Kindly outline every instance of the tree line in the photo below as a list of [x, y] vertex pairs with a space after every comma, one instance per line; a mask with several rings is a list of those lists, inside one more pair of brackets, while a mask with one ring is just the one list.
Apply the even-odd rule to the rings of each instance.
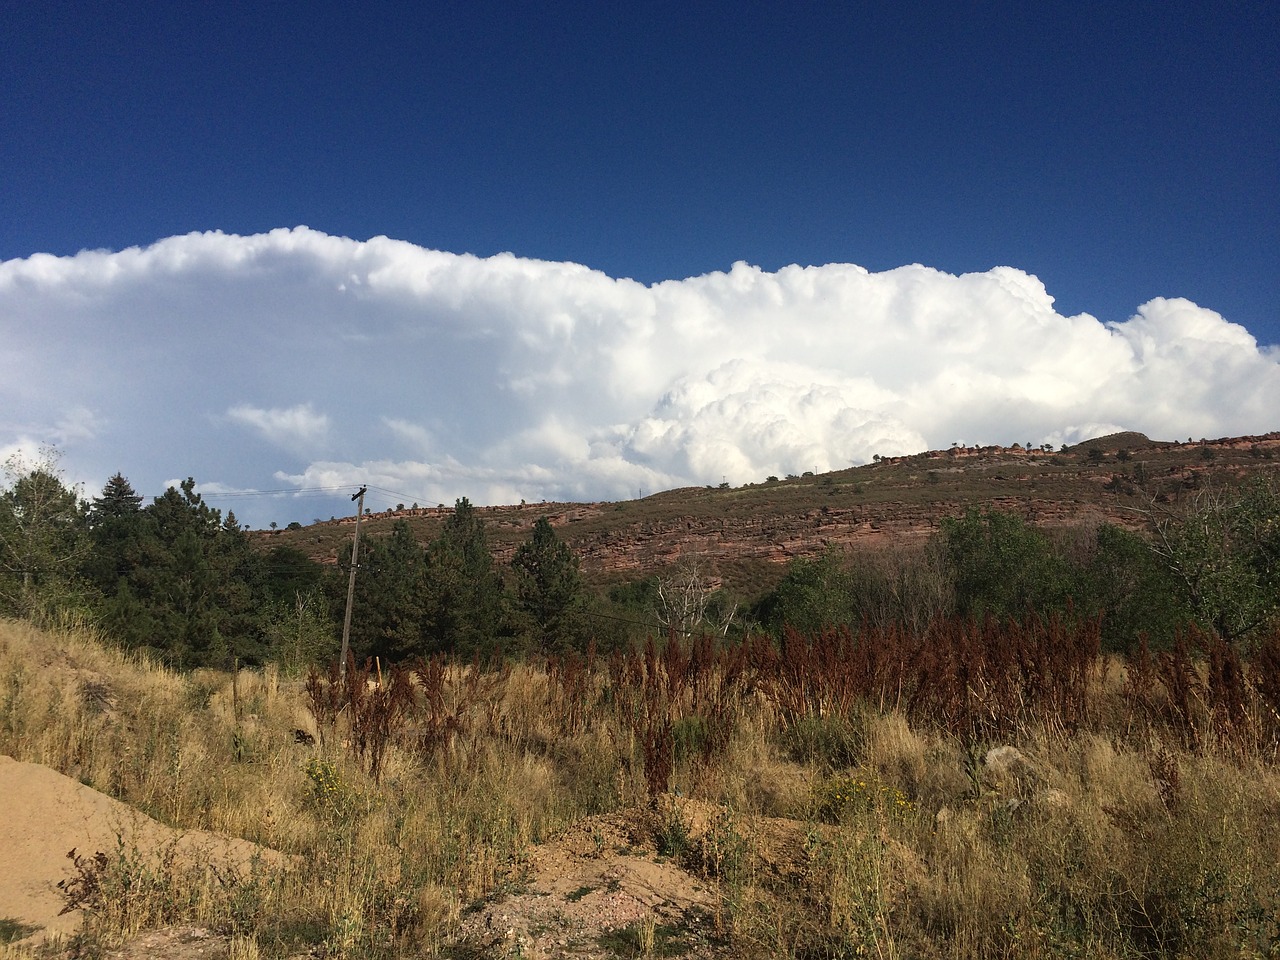
[[[178, 667], [274, 661], [299, 667], [335, 656], [350, 566], [350, 544], [336, 567], [322, 565], [287, 545], [260, 550], [234, 515], [206, 504], [190, 477], [147, 504], [122, 474], [110, 477], [100, 494], [86, 501], [64, 483], [53, 461], [26, 470], [10, 462], [8, 483], [0, 494], [0, 614], [41, 619], [72, 613], [85, 616], [123, 646], [150, 652]], [[585, 596], [578, 560], [542, 517], [504, 570], [494, 562], [482, 519], [463, 497], [433, 543], [421, 548], [405, 521], [396, 522], [389, 535], [365, 539], [358, 561], [351, 640], [357, 656], [396, 660], [415, 655], [441, 653], [468, 658], [530, 653], [551, 654], [586, 645]]]
[[[350, 640], [356, 656], [394, 661], [439, 653], [460, 658], [543, 655], [632, 646], [653, 633], [705, 633], [727, 638], [763, 631], [780, 637], [786, 628], [810, 634], [841, 624], [904, 628], [918, 634], [947, 619], [1100, 618], [1103, 646], [1120, 652], [1133, 648], [1143, 636], [1152, 647], [1167, 646], [1192, 624], [1244, 646], [1276, 622], [1280, 593], [1280, 495], [1273, 477], [1242, 486], [1206, 489], [1176, 511], [1152, 509], [1141, 532], [1110, 525], [1045, 531], [1007, 513], [970, 509], [918, 545], [832, 551], [793, 561], [777, 585], [760, 597], [733, 597], [692, 564], [599, 591], [586, 588], [576, 556], [542, 517], [508, 564], [495, 563], [482, 518], [463, 497], [432, 542], [422, 546], [405, 520], [360, 545]], [[64, 483], [53, 459], [31, 468], [11, 460], [0, 500], [0, 614], [27, 618], [79, 613], [125, 647], [147, 650], [179, 668], [274, 661], [298, 670], [336, 655], [351, 561], [349, 544], [335, 565], [323, 566], [290, 546], [260, 549], [233, 515], [206, 504], [190, 478], [147, 503], [120, 473], [110, 478], [98, 495], [86, 500]]]
[[1020, 620], [1028, 616], [1100, 619], [1102, 648], [1117, 652], [1132, 651], [1143, 637], [1152, 648], [1166, 648], [1192, 626], [1246, 647], [1277, 623], [1280, 612], [1280, 491], [1273, 477], [1263, 477], [1239, 488], [1206, 488], [1176, 509], [1152, 503], [1141, 529], [1128, 529], [1109, 523], [1052, 530], [1039, 529], [1011, 513], [970, 508], [962, 516], [944, 519], [937, 534], [919, 547], [852, 552], [834, 551], [792, 563], [781, 583], [756, 607], [762, 623], [776, 633], [786, 626], [809, 634], [831, 625], [869, 623], [880, 630], [896, 624], [921, 633], [930, 622], [945, 618]]

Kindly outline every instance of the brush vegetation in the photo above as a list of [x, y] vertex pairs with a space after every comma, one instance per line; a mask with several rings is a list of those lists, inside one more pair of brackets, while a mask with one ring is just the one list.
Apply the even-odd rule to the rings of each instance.
[[[178, 827], [216, 830], [296, 855], [296, 867], [220, 883], [122, 849], [74, 866], [87, 925], [78, 947], [85, 956], [148, 926], [191, 921], [223, 931], [260, 956], [494, 956], [456, 943], [466, 906], [520, 887], [528, 850], [584, 816], [614, 812], [632, 824], [638, 844], [675, 859], [714, 888], [723, 955], [771, 957], [1268, 957], [1280, 952], [1280, 634], [1271, 632], [1244, 657], [1213, 635], [1192, 634], [1177, 648], [1124, 661], [1101, 653], [1096, 621], [950, 618], [917, 636], [865, 627], [729, 644], [673, 637], [630, 652], [485, 667], [422, 659], [383, 672], [355, 664], [289, 684], [273, 669], [179, 674], [111, 647], [82, 627], [0, 623], [0, 751], [62, 771]], [[618, 937], [619, 956], [641, 954], [639, 930]], [[678, 930], [657, 945], [650, 927], [645, 950], [677, 950]]]

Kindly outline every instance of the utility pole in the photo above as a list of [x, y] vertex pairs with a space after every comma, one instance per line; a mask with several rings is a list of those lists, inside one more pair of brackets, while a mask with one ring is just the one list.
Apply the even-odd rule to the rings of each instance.
[[362, 486], [357, 493], [352, 496], [352, 501], [358, 501], [355, 532], [352, 553], [342, 639], [341, 656], [339, 666], [339, 677], [345, 680], [345, 671], [349, 648], [349, 640], [356, 576], [358, 565], [358, 554], [360, 534], [360, 526], [363, 513], [363, 500], [368, 486]]

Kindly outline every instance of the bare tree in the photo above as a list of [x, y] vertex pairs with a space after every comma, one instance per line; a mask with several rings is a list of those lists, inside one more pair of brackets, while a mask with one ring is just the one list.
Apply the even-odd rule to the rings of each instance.
[[687, 636], [699, 630], [710, 630], [721, 636], [725, 636], [735, 619], [738, 606], [736, 602], [727, 610], [713, 608], [713, 599], [720, 589], [719, 579], [703, 574], [699, 563], [695, 560], [680, 564], [670, 574], [658, 578], [655, 614], [659, 623], [668, 630]]

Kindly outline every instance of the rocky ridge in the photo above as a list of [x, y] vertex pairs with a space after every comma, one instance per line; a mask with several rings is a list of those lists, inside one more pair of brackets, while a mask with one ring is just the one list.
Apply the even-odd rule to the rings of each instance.
[[[624, 502], [520, 504], [477, 508], [487, 522], [496, 560], [507, 561], [539, 517], [545, 516], [581, 558], [586, 575], [597, 581], [635, 579], [694, 558], [711, 572], [722, 567], [779, 566], [795, 557], [815, 555], [829, 548], [919, 541], [936, 531], [944, 518], [958, 516], [970, 507], [1014, 513], [1039, 526], [1055, 527], [1106, 522], [1140, 528], [1156, 505], [1175, 502], [1208, 485], [1235, 482], [1255, 473], [1275, 470], [1280, 462], [1280, 431], [1264, 435], [1181, 442], [1153, 441], [1138, 433], [1115, 434], [1058, 451], [1020, 446], [953, 447], [904, 457], [881, 458], [872, 464], [840, 471], [731, 487], [684, 488]], [[273, 543], [289, 543], [323, 562], [335, 563], [342, 543], [349, 542], [354, 516], [295, 530], [262, 534]], [[400, 519], [411, 523], [420, 541], [427, 544], [452, 510], [441, 506], [372, 513], [365, 516], [365, 535], [378, 536]]]

